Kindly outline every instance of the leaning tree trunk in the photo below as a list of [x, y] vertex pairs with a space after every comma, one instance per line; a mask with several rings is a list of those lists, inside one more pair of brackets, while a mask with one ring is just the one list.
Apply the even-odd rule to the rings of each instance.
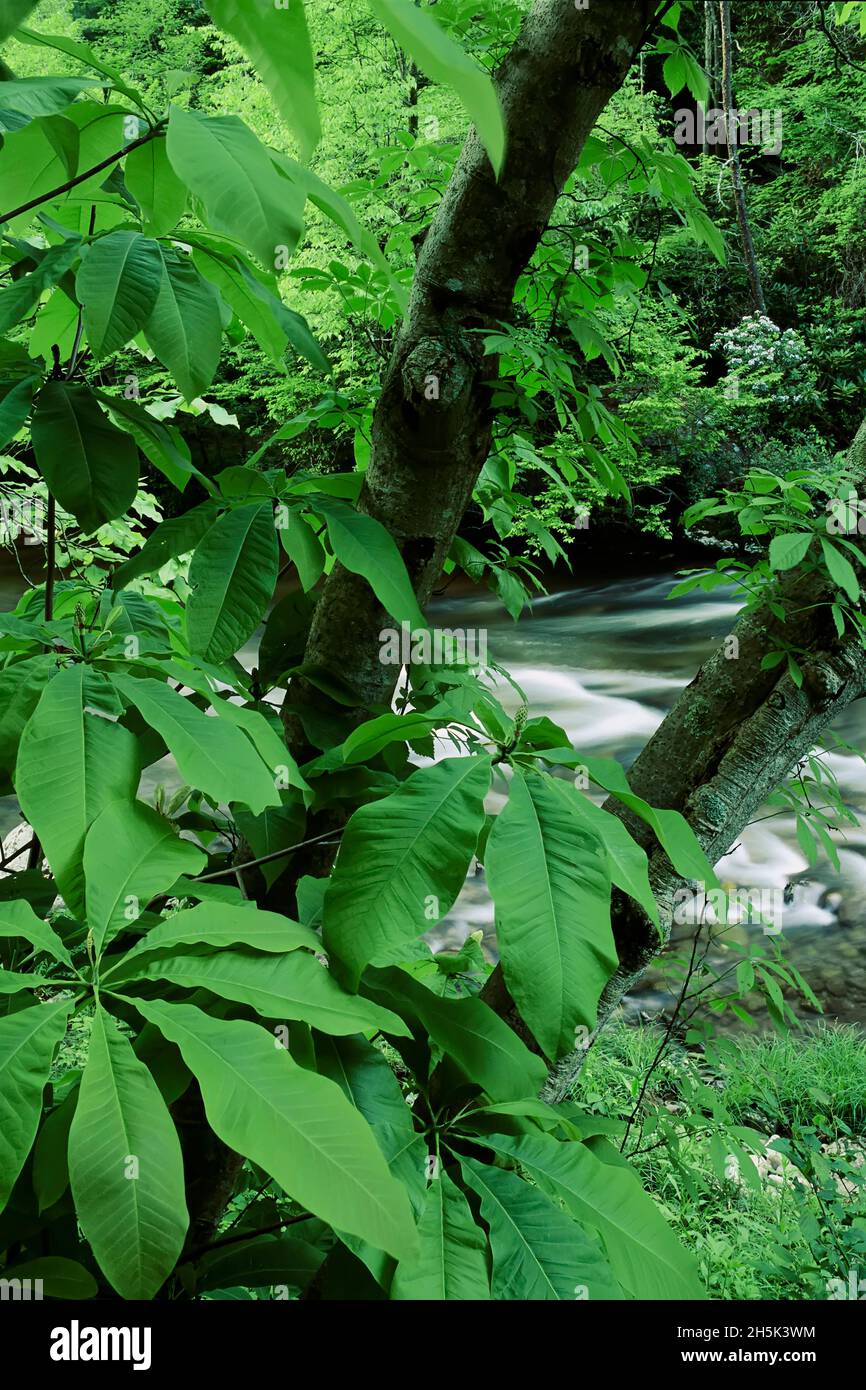
[[[722, 646], [705, 663], [645, 747], [628, 774], [631, 788], [655, 807], [677, 809], [685, 815], [713, 865], [727, 853], [767, 797], [818, 742], [829, 725], [853, 701], [866, 694], [866, 651], [855, 637], [838, 638], [828, 610], [835, 588], [815, 576], [783, 576], [779, 596], [790, 615], [786, 625], [778, 622], [765, 604], [742, 617]], [[617, 894], [613, 919], [619, 966], [601, 1001], [599, 1016], [603, 1021], [638, 980], [669, 937], [674, 893], [683, 884], [646, 825], [609, 800], [605, 808], [620, 816], [650, 856], [650, 880], [662, 920], [661, 942], [652, 921], [629, 899]], [[792, 640], [809, 655], [797, 655], [805, 679], [799, 689], [788, 673], [760, 669], [763, 656]], [[866, 420], [849, 450], [843, 487], [862, 493], [866, 483]], [[551, 1077], [544, 1094], [555, 1101], [567, 1094], [582, 1058], [568, 1058]], [[498, 969], [489, 990], [503, 1007], [504, 989]]]
[[[401, 551], [421, 607], [429, 601], [489, 450], [493, 424], [486, 381], [495, 375], [496, 360], [484, 355], [480, 331], [508, 317], [518, 277], [529, 261], [590, 131], [613, 93], [619, 88], [653, 25], [657, 0], [608, 0], [580, 10], [569, 0], [537, 0], [496, 78], [509, 138], [505, 162], [498, 181], [475, 133], [471, 133], [421, 248], [408, 313], [400, 331], [373, 420], [373, 449], [358, 507], [387, 527]], [[396, 679], [395, 668], [379, 662], [379, 631], [391, 621], [365, 581], [337, 564], [330, 574], [316, 609], [303, 661], [329, 669], [358, 692], [362, 707], [389, 702]], [[243, 1160], [227, 1150], [214, 1165], [213, 1181], [194, 1193], [196, 1236], [202, 1246], [214, 1237], [226, 1194]], [[327, 697], [295, 679], [283, 714], [287, 735], [298, 752], [305, 743], [302, 718], [305, 705], [320, 710]], [[296, 861], [281, 882], [283, 900], [303, 872], [327, 873], [329, 850], [314, 860]]]
[[[607, 0], [579, 10], [568, 0], [537, 0], [496, 79], [506, 120], [508, 147], [499, 181], [474, 131], [470, 135], [420, 251], [411, 299], [385, 378], [373, 422], [371, 459], [359, 501], [360, 509], [379, 520], [397, 541], [421, 606], [428, 603], [491, 445], [492, 416], [488, 381], [496, 375], [496, 359], [483, 353], [483, 331], [509, 316], [517, 279], [529, 261], [594, 123], [630, 68], [653, 22], [655, 0]], [[304, 659], [337, 674], [358, 692], [362, 706], [386, 704], [394, 691], [395, 669], [379, 661], [379, 631], [391, 622], [364, 579], [335, 564], [316, 609]], [[287, 729], [296, 744], [302, 738], [290, 706], [302, 713], [307, 700], [321, 706], [323, 695], [295, 681], [286, 715]]]

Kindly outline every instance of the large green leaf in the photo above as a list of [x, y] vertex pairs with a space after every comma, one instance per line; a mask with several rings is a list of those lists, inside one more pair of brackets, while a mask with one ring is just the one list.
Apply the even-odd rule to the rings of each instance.
[[258, 345], [275, 366], [281, 367], [285, 356], [287, 337], [271, 307], [256, 292], [245, 274], [238, 258], [220, 254], [199, 235], [193, 250], [194, 263], [203, 275], [216, 285], [226, 303], [254, 337]]
[[180, 681], [207, 698], [217, 717], [244, 731], [273, 775], [283, 786], [309, 790], [307, 785], [285, 743], [285, 738], [260, 711], [247, 705], [239, 705], [216, 694], [205, 677], [187, 665], [172, 661], [160, 661], [161, 665], [170, 677]]
[[612, 883], [635, 899], [658, 927], [659, 920], [658, 909], [649, 883], [647, 854], [643, 848], [633, 840], [624, 823], [614, 814], [598, 806], [572, 784], [561, 779], [554, 779], [555, 790], [565, 801], [571, 814], [588, 827], [602, 843], [607, 856], [608, 868]]
[[45, 1256], [29, 1260], [24, 1263], [5, 1267], [3, 1273], [5, 1279], [37, 1281], [44, 1297], [70, 1300], [91, 1299], [98, 1291], [98, 1285], [92, 1274], [78, 1262], [57, 1256]]
[[785, 533], [773, 537], [770, 544], [769, 559], [771, 569], [781, 571], [793, 568], [802, 562], [815, 536], [814, 531]]
[[[335, 1081], [375, 1132], [388, 1160], [419, 1136], [415, 1128], [412, 1113], [395, 1074], [382, 1052], [360, 1036], [317, 1036], [315, 1044], [317, 1071]], [[419, 1164], [416, 1177], [423, 1180], [423, 1167]]]
[[419, 607], [402, 557], [392, 536], [379, 522], [338, 499], [317, 496], [313, 505], [326, 519], [331, 546], [340, 563], [347, 569], [364, 577], [387, 612], [399, 623], [407, 622], [414, 628], [425, 630], [426, 623]]
[[195, 476], [207, 488], [213, 487], [192, 462], [189, 447], [178, 428], [167, 421], [160, 421], [145, 408], [122, 396], [96, 391], [96, 395], [122, 430], [130, 434], [149, 461], [163, 473], [178, 490], [183, 491], [191, 477]]
[[558, 1301], [613, 1299], [623, 1296], [599, 1248], [578, 1225], [536, 1188], [513, 1173], [467, 1158], [460, 1159], [464, 1180], [481, 1198], [481, 1214], [488, 1227], [493, 1260], [492, 1298], [504, 1301]]
[[860, 596], [860, 587], [854, 567], [843, 553], [827, 539], [822, 536], [821, 541], [822, 554], [829, 574], [832, 580], [846, 595], [853, 603], [857, 602]]
[[118, 674], [111, 678], [127, 702], [136, 706], [146, 722], [157, 730], [174, 756], [183, 780], [219, 801], [241, 801], [257, 813], [267, 806], [282, 804], [272, 776], [250, 740], [241, 731], [226, 720], [209, 717], [166, 684], [152, 679], [138, 679]]
[[331, 365], [324, 351], [312, 333], [307, 322], [302, 315], [284, 305], [278, 294], [271, 292], [258, 275], [254, 275], [244, 262], [240, 262], [241, 273], [253, 295], [259, 300], [267, 313], [271, 314], [293, 348], [319, 370], [325, 372], [331, 372]]
[[37, 0], [0, 0], [0, 43], [4, 43], [19, 25], [23, 24], [29, 14], [35, 7]]
[[418, 1225], [419, 1251], [415, 1257], [398, 1265], [390, 1292], [393, 1300], [457, 1301], [487, 1300], [491, 1297], [487, 1268], [487, 1243], [483, 1232], [475, 1223], [465, 1194], [444, 1171], [429, 1185], [425, 1206]]
[[38, 374], [27, 379], [14, 383], [3, 395], [0, 401], [0, 450], [4, 449], [24, 425], [30, 413], [34, 392], [40, 380]]
[[279, 529], [279, 536], [284, 550], [295, 565], [302, 588], [305, 593], [314, 587], [323, 573], [325, 564], [325, 553], [321, 542], [312, 527], [299, 511], [289, 510]]
[[160, 523], [149, 536], [140, 551], [118, 567], [112, 574], [112, 588], [119, 590], [142, 574], [153, 574], [170, 560], [193, 551], [201, 538], [212, 526], [218, 514], [216, 503], [206, 501], [179, 516], [169, 518]]
[[409, 1029], [395, 1013], [359, 996], [346, 993], [314, 956], [300, 950], [282, 956], [245, 954], [239, 951], [224, 950], [212, 955], [177, 955], [142, 963], [134, 973], [124, 969], [124, 979], [128, 984], [134, 979], [164, 979], [191, 990], [203, 988], [221, 996], [250, 1006], [266, 1019], [304, 1021], [323, 1032], [340, 1035], [381, 1030], [393, 1035], [408, 1035]]
[[134, 231], [119, 230], [95, 241], [86, 252], [76, 278], [76, 290], [84, 312], [84, 321], [91, 350], [97, 359], [109, 355], [130, 342], [147, 322], [156, 303], [162, 281], [163, 263], [159, 244]]
[[485, 869], [496, 908], [497, 938], [505, 980], [514, 1003], [548, 1057], [554, 1060], [575, 1048], [576, 1026], [594, 1027], [598, 1000], [618, 961], [610, 922], [610, 885], [604, 848], [597, 836], [576, 816], [546, 773], [524, 776], [515, 769], [506, 808], [496, 817], [485, 851]]
[[75, 100], [83, 90], [101, 85], [97, 77], [62, 77], [42, 76], [0, 81], [0, 111], [18, 113], [30, 118], [36, 118], [61, 112]]
[[100, 1266], [113, 1288], [125, 1299], [151, 1299], [173, 1269], [182, 1248], [189, 1221], [185, 1199], [183, 1163], [178, 1135], [157, 1085], [111, 1017], [98, 1005], [92, 1023], [89, 1052], [69, 1137], [69, 1175], [78, 1221]]
[[63, 278], [80, 253], [81, 238], [76, 237], [57, 246], [49, 247], [39, 258], [35, 269], [0, 289], [0, 333], [5, 333], [35, 308], [44, 292]]
[[268, 501], [239, 507], [224, 514], [207, 532], [197, 546], [190, 568], [189, 579], [191, 591], [187, 607], [187, 628], [191, 650], [215, 663], [221, 663], [237, 652], [257, 629], [274, 594], [278, 569], [278, 547], [272, 504]]
[[162, 246], [163, 275], [157, 301], [145, 328], [147, 340], [156, 355], [171, 374], [184, 397], [190, 401], [196, 399], [212, 382], [219, 363], [222, 329], [219, 296], [214, 286], [200, 275], [189, 257]]
[[244, 244], [271, 271], [295, 249], [302, 230], [304, 192], [300, 187], [293, 193], [293, 186], [279, 174], [263, 145], [238, 116], [204, 116], [172, 106], [167, 135], [167, 152], [174, 170], [204, 206], [209, 227]]
[[209, 1124], [225, 1143], [257, 1164], [278, 1181], [290, 1197], [336, 1228], [355, 1234], [399, 1259], [412, 1254], [416, 1238], [410, 1204], [404, 1188], [392, 1177], [369, 1127], [333, 1082], [297, 1065], [266, 1029], [248, 1022], [215, 1020], [192, 1006], [135, 1000], [135, 1007], [178, 1047], [199, 1083]]
[[506, 134], [501, 106], [492, 80], [441, 27], [429, 11], [420, 9], [412, 0], [367, 0], [376, 17], [431, 81], [450, 87], [455, 91], [474, 125], [498, 176], [504, 158]]
[[392, 967], [385, 970], [368, 970], [365, 979], [365, 989], [393, 1008], [402, 1010], [410, 1020], [414, 1018], [463, 1072], [495, 1101], [517, 1100], [539, 1093], [548, 1072], [541, 1058], [531, 1052], [508, 1024], [480, 998], [457, 999], [441, 997], [400, 969]]
[[84, 851], [84, 869], [86, 884], [87, 920], [97, 955], [127, 925], [138, 918], [153, 897], [171, 886], [180, 875], [200, 872], [207, 863], [206, 855], [192, 842], [179, 838], [170, 822], [139, 800], [110, 803], [93, 824], [86, 837]]
[[84, 916], [84, 882], [82, 860], [87, 829], [110, 802], [134, 798], [140, 775], [137, 742], [121, 724], [85, 712], [84, 668], [81, 664], [64, 668], [48, 684], [22, 735], [17, 765], [16, 788], [23, 813], [38, 835], [62, 896], [72, 912]]
[[33, 1144], [42, 1110], [42, 1094], [49, 1075], [55, 1047], [65, 1035], [67, 1019], [72, 1007], [71, 999], [47, 1004], [39, 1004], [0, 1018], [0, 1212], [4, 1209], [14, 1185]]
[[93, 532], [107, 522], [123, 515], [134, 501], [138, 485], [139, 468], [137, 447], [130, 436], [112, 425], [88, 386], [51, 379], [40, 390], [32, 423], [32, 440], [38, 466], [48, 486], [63, 508], [72, 514], [85, 532]]
[[268, 1235], [230, 1244], [205, 1256], [196, 1266], [196, 1293], [214, 1289], [272, 1287], [291, 1287], [302, 1290], [307, 1286], [326, 1256], [324, 1250], [289, 1235]]
[[600, 1231], [616, 1278], [633, 1298], [689, 1300], [705, 1298], [693, 1257], [685, 1251], [651, 1197], [644, 1192], [635, 1174], [626, 1164], [601, 1162], [583, 1143], [572, 1141], [560, 1142], [546, 1135], [524, 1135], [517, 1138], [501, 1135], [479, 1136], [479, 1141], [501, 1155], [517, 1161], [539, 1184], [564, 1201], [576, 1218]]
[[22, 900], [0, 903], [0, 938], [21, 938], [27, 941], [39, 952], [45, 952], [73, 970], [72, 960], [67, 949], [59, 936], [50, 925], [37, 917], [29, 903]]
[[313, 54], [307, 29], [303, 0], [292, 0], [278, 6], [270, 0], [206, 0], [206, 6], [217, 25], [230, 34], [246, 53], [258, 74], [267, 86], [278, 109], [297, 140], [301, 158], [308, 160], [320, 138], [321, 132], [315, 96]]
[[46, 1211], [62, 1197], [69, 1185], [68, 1168], [68, 1136], [78, 1097], [78, 1089], [75, 1085], [67, 1094], [64, 1100], [47, 1114], [40, 1128], [33, 1151], [32, 1176], [33, 1187], [40, 1213]]
[[588, 757], [571, 749], [539, 749], [539, 756], [547, 761], [585, 768], [592, 780], [609, 792], [631, 811], [650, 825], [672, 864], [682, 878], [700, 881], [709, 886], [718, 886], [715, 874], [690, 824], [680, 812], [664, 808], [653, 808], [646, 801], [631, 790], [624, 769], [613, 759]]
[[[50, 139], [51, 128], [41, 119], [5, 136], [0, 156], [0, 187], [2, 191], [0, 218], [4, 218], [17, 207], [55, 192], [68, 181], [68, 150], [58, 141]], [[124, 108], [93, 101], [78, 101], [66, 109], [63, 120], [72, 123], [78, 130], [78, 164], [83, 171], [92, 168], [119, 150], [124, 142], [124, 124], [127, 114]], [[104, 169], [67, 192], [57, 195], [56, 203], [62, 203], [72, 195], [79, 206], [84, 206], [89, 195], [99, 196], [107, 175]], [[8, 221], [5, 232], [15, 232], [28, 227], [33, 217], [33, 211], [27, 211]]]
[[218, 947], [238, 945], [266, 952], [281, 954], [303, 947], [319, 951], [321, 943], [313, 931], [279, 914], [256, 909], [252, 904], [239, 906], [215, 902], [207, 902], [190, 909], [181, 910], [152, 927], [110, 970], [111, 979], [116, 982], [137, 970], [142, 958], [158, 952], [168, 952], [181, 944], [208, 945]]
[[[6, 667], [0, 672], [0, 768], [6, 774], [14, 769], [21, 735], [39, 700], [50, 675], [56, 668], [56, 659], [50, 653], [42, 653]], [[11, 786], [6, 786], [5, 790], [11, 790]]]
[[[428, 1157], [427, 1140], [415, 1127], [411, 1111], [393, 1070], [380, 1050], [361, 1036], [330, 1036], [317, 1031], [315, 1035], [316, 1070], [336, 1083], [369, 1124], [392, 1173], [406, 1188], [416, 1217], [423, 1211], [426, 1199]], [[390, 1256], [341, 1230], [340, 1238], [366, 1265], [383, 1288], [390, 1288], [395, 1266]]]
[[125, 161], [124, 175], [127, 188], [140, 206], [147, 235], [160, 238], [174, 229], [185, 211], [188, 199], [187, 188], [175, 172], [169, 160], [166, 148], [166, 137], [153, 138], [129, 153]]
[[52, 48], [68, 55], [110, 80], [102, 86], [110, 85], [127, 96], [136, 104], [140, 106], [141, 100], [135, 89], [126, 84], [121, 74], [114, 68], [109, 66], [88, 46], [65, 35], [51, 35], [21, 27], [16, 35], [16, 39], [19, 43], [40, 48]]
[[407, 942], [433, 927], [448, 912], [461, 889], [484, 822], [484, 798], [490, 783], [491, 759], [482, 757], [448, 759], [416, 772], [390, 796], [359, 808], [347, 825], [324, 903], [324, 938], [327, 950], [341, 960], [352, 983], [356, 982], [364, 966], [371, 961], [380, 964], [397, 959]]

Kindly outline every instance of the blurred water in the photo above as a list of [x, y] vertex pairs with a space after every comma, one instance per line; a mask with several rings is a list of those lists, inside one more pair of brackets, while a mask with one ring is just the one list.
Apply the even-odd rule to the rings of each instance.
[[[531, 715], [547, 715], [563, 727], [577, 748], [587, 753], [618, 758], [627, 768], [703, 661], [734, 624], [739, 605], [733, 593], [694, 593], [668, 602], [667, 596], [677, 579], [673, 571], [576, 585], [537, 600], [516, 626], [490, 594], [479, 592], [447, 593], [432, 606], [431, 621], [443, 627], [486, 628], [489, 656], [508, 670], [527, 695]], [[782, 927], [789, 955], [813, 985], [829, 1016], [866, 1023], [866, 825], [833, 837], [840, 846], [840, 871], [823, 861], [812, 870], [797, 842], [794, 818], [764, 809], [716, 869], [727, 888], [788, 890], [791, 901], [782, 908]], [[495, 954], [493, 908], [481, 870], [470, 876], [454, 908], [435, 933], [434, 945], [456, 945], [471, 931], [482, 929], [491, 956]], [[854, 756], [832, 754], [828, 760], [853, 811], [866, 813], [866, 765]], [[866, 706], [861, 701], [846, 712], [834, 731], [855, 747], [866, 747]], [[636, 1005], [651, 1011], [666, 1002], [658, 974], [651, 973]], [[499, 697], [512, 712], [520, 699], [504, 684]], [[741, 941], [761, 928], [736, 926], [729, 935]]]
[[[585, 753], [618, 758], [627, 768], [714, 646], [731, 630], [739, 606], [733, 595], [694, 593], [672, 601], [666, 598], [677, 578], [673, 571], [577, 583], [537, 599], [516, 625], [488, 591], [454, 584], [431, 605], [430, 622], [439, 627], [480, 629], [486, 632], [489, 656], [507, 670], [527, 695], [531, 716], [546, 715], [561, 725], [575, 745]], [[811, 871], [797, 842], [793, 818], [763, 811], [717, 868], [726, 887], [782, 889], [789, 883], [792, 901], [784, 906], [782, 922], [789, 953], [816, 990], [830, 1016], [866, 1023], [866, 765], [856, 757], [834, 754], [829, 758], [850, 808], [864, 815], [864, 825], [834, 837], [840, 846], [840, 870], [824, 862]], [[470, 931], [482, 929], [490, 955], [495, 955], [492, 906], [481, 869], [470, 875], [453, 910], [432, 936], [435, 945], [457, 945]], [[866, 748], [866, 704], [860, 702], [849, 709], [834, 730], [851, 745]], [[0, 609], [14, 606], [24, 584], [13, 560], [0, 554]], [[177, 778], [169, 759], [146, 771], [141, 790], [147, 796], [161, 779], [173, 785]], [[651, 1010], [664, 1002], [657, 975], [650, 975], [638, 1003]], [[5, 834], [20, 819], [13, 797], [0, 799], [0, 833]], [[512, 712], [521, 701], [504, 682], [497, 693]], [[241, 654], [246, 665], [254, 664], [257, 638]], [[734, 928], [740, 939], [760, 928]], [[492, 807], [502, 803], [501, 791], [492, 798]], [[440, 755], [455, 751], [443, 744]]]

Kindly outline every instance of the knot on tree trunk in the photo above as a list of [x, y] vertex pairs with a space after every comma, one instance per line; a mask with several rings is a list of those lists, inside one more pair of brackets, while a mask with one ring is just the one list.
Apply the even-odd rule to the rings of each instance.
[[402, 367], [401, 375], [406, 402], [419, 412], [427, 414], [453, 409], [470, 393], [475, 377], [475, 355], [469, 343], [457, 338], [453, 341], [438, 337], [428, 337], [420, 340], [408, 355]]

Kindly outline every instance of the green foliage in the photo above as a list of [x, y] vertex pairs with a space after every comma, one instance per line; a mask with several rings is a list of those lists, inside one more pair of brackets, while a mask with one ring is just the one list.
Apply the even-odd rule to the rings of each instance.
[[[14, 486], [51, 502], [49, 578], [0, 619], [0, 766], [35, 837], [30, 868], [7, 876], [0, 911], [0, 1201], [6, 1207], [4, 1274], [43, 1269], [48, 1288], [132, 1299], [199, 1297], [283, 1284], [299, 1292], [343, 1265], [360, 1296], [424, 1299], [700, 1298], [705, 1291], [696, 1265], [629, 1162], [603, 1139], [621, 1124], [538, 1099], [549, 1069], [590, 1032], [615, 965], [610, 889], [615, 886], [658, 922], [644, 846], [584, 792], [590, 781], [640, 820], [681, 877], [715, 885], [714, 873], [684, 815], [635, 795], [619, 762], [584, 756], [549, 719], [507, 714], [488, 672], [412, 659], [401, 704], [372, 703], [305, 655], [322, 580], [338, 564], [369, 583], [387, 621], [427, 634], [400, 540], [365, 510], [376, 401], [424, 237], [471, 121], [498, 176], [509, 139], [491, 73], [526, 7], [351, 0], [337, 16], [300, 4], [125, 0], [122, 36], [97, 0], [82, 0], [74, 22], [55, 4], [52, 35], [18, 28], [31, 6], [5, 6], [0, 39], [14, 31], [23, 70], [1, 81], [0, 432]], [[515, 620], [540, 582], [536, 560], [513, 550], [515, 536], [554, 563], [579, 507], [603, 507], [666, 479], [683, 429], [696, 457], [711, 451], [728, 418], [701, 383], [709, 345], [653, 270], [663, 240], [671, 263], [687, 241], [706, 264], [727, 265], [726, 239], [705, 211], [698, 172], [657, 127], [654, 103], [631, 82], [613, 105], [618, 129], [592, 133], [506, 315], [477, 325], [488, 364], [493, 443], [473, 494], [486, 534], [456, 541], [443, 568], [491, 584]], [[772, 595], [778, 574], [802, 565], [832, 580], [837, 629], [863, 631], [850, 545], [820, 531], [812, 506], [826, 479], [759, 471], [687, 517], [725, 516], [769, 548], [739, 579]], [[833, 388], [850, 407], [842, 316], [808, 366], [796, 331], [747, 323], [719, 340], [735, 370], [742, 343], [770, 343], [747, 384], [759, 407], [802, 371], [812, 408]], [[209, 1177], [180, 1146], [181, 1110], [200, 1094], [206, 1125], [241, 1161], [225, 1217], [246, 1239], [193, 1244], [192, 1191]], [[517, 1017], [504, 1018], [483, 992], [491, 969], [476, 939], [435, 955], [422, 938], [449, 913], [476, 858], [488, 871], [504, 975]], [[706, 78], [671, 17], [655, 51], [668, 91], [704, 95]], [[246, 409], [233, 462], [214, 464], [192, 445], [202, 415], [224, 423]], [[739, 962], [786, 1020], [781, 959], [753, 952]], [[694, 1083], [686, 1128], [691, 1139], [707, 1112], [743, 1156], [745, 1140]], [[306, 167], [332, 117], [342, 133], [360, 109], [359, 134]], [[817, 1182], [822, 1161], [804, 1124], [789, 1139]], [[155, 468], [166, 518], [138, 486]], [[812, 806], [796, 808], [809, 836], [827, 835]], [[239, 658], [266, 619], [255, 669]], [[451, 739], [462, 755], [435, 759], [434, 739]], [[171, 784], [146, 797], [164, 758]], [[271, 608], [283, 569], [296, 586]], [[327, 852], [310, 863], [294, 856], [311, 842]], [[295, 143], [283, 149], [271, 102]], [[152, 57], [157, 13], [164, 61]], [[727, 569], [688, 582], [723, 584]]]

